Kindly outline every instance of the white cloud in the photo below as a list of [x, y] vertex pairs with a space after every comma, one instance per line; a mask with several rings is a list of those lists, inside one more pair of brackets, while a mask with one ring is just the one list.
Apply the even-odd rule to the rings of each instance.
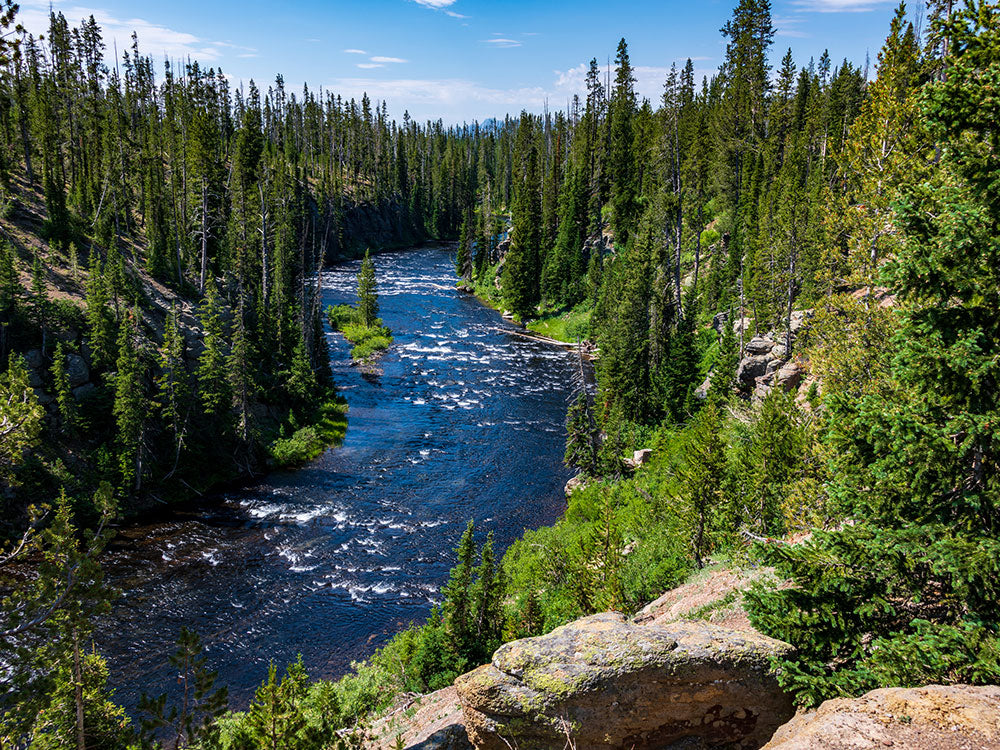
[[359, 49], [349, 48], [351, 49], [344, 49], [343, 52], [349, 54], [366, 55], [367, 53], [366, 51]]
[[[633, 66], [633, 73], [636, 80], [634, 88], [639, 98], [648, 98], [654, 107], [658, 106], [662, 97], [664, 84], [670, 71], [669, 66]], [[576, 66], [562, 71], [554, 71], [555, 79], [554, 86], [557, 91], [568, 98], [577, 93], [583, 98], [586, 92], [586, 75], [589, 68], [587, 64], [581, 63]], [[713, 70], [695, 68], [694, 74], [696, 83], [705, 75], [712, 76]], [[601, 66], [601, 84], [606, 83], [607, 67]], [[686, 58], [674, 61], [679, 70], [683, 68]], [[614, 80], [614, 68], [610, 72], [612, 85]], [[697, 59], [704, 60], [711, 59], [702, 57]]]
[[407, 106], [414, 112], [416, 108], [429, 115], [446, 117], [458, 109], [469, 109], [465, 106], [470, 102], [491, 106], [477, 108], [495, 114], [501, 114], [512, 108], [538, 109], [544, 104], [549, 94], [543, 87], [530, 87], [506, 89], [498, 89], [487, 87], [466, 79], [403, 79], [381, 80], [366, 78], [341, 78], [332, 84], [331, 89], [340, 92], [345, 96], [359, 98], [364, 92], [374, 99], [387, 101], [393, 107]]
[[470, 16], [453, 11], [449, 10], [445, 10], [446, 15], [454, 18], [461, 19], [466, 19]]
[[378, 63], [358, 63], [356, 67], [363, 69], [370, 69], [381, 68], [385, 67], [384, 64]]
[[370, 62], [377, 63], [384, 63], [399, 64], [406, 63], [409, 61], [403, 58], [380, 56], [374, 56], [370, 58]]
[[794, 5], [804, 10], [827, 13], [844, 12], [866, 12], [874, 10], [878, 6], [895, 3], [895, 0], [794, 0]]
[[519, 47], [524, 44], [520, 41], [503, 37], [497, 37], [481, 41], [499, 48], [508, 48]]
[[225, 49], [242, 50], [245, 57], [256, 53], [255, 49], [223, 41], [206, 40], [190, 33], [174, 29], [140, 18], [121, 19], [103, 9], [71, 4], [60, 0], [23, 0], [18, 20], [30, 32], [35, 35], [47, 34], [49, 26], [49, 8], [63, 13], [70, 24], [75, 25], [92, 15], [102, 29], [108, 57], [113, 57], [116, 46], [119, 53], [131, 46], [131, 36], [134, 31], [137, 35], [143, 52], [154, 56], [165, 55], [171, 58], [193, 58], [209, 64], [220, 59]]
[[554, 71], [556, 78], [555, 85], [557, 89], [564, 90], [571, 94], [576, 93], [580, 93], [585, 89], [586, 75], [588, 66], [583, 63], [564, 71]]
[[422, 6], [434, 9], [444, 9], [454, 4], [458, 0], [412, 0]]
[[798, 27], [805, 20], [800, 17], [785, 17], [777, 16], [773, 18], [773, 23], [775, 27], [777, 36], [789, 38], [806, 38], [811, 36]]

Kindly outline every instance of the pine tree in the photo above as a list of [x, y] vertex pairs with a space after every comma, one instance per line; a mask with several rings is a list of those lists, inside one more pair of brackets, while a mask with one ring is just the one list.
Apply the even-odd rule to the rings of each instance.
[[306, 723], [301, 704], [306, 685], [306, 674], [300, 658], [288, 668], [279, 682], [275, 663], [270, 663], [267, 678], [258, 688], [250, 705], [247, 718], [254, 747], [266, 750], [281, 750], [293, 746]]
[[471, 589], [471, 623], [474, 634], [472, 641], [473, 649], [470, 661], [482, 663], [489, 660], [496, 649], [501, 645], [504, 622], [503, 601], [505, 590], [502, 568], [498, 566], [493, 549], [493, 532], [490, 531], [480, 553], [480, 565], [476, 568], [475, 582]]
[[0, 378], [0, 475], [7, 476], [20, 462], [25, 452], [36, 446], [41, 432], [44, 412], [34, 391], [30, 386], [28, 370], [23, 358], [18, 355], [10, 358], [6, 372]]
[[[236, 428], [244, 444], [249, 444], [254, 431], [253, 417], [251, 406], [259, 390], [252, 368], [254, 357], [253, 344], [245, 322], [245, 306], [242, 297], [236, 311], [231, 353], [228, 359], [228, 369], [236, 420]], [[307, 360], [304, 340], [300, 339], [293, 354], [291, 372], [285, 386], [293, 400], [293, 408], [300, 409], [314, 393], [316, 387], [315, 378]]]
[[523, 112], [517, 132], [516, 152], [525, 160], [524, 175], [518, 174], [514, 187], [514, 196], [511, 211], [511, 242], [504, 264], [502, 283], [504, 301], [510, 311], [522, 319], [531, 317], [539, 301], [539, 258], [541, 239], [541, 193], [540, 156], [534, 134], [534, 118]]
[[45, 281], [45, 271], [37, 252], [33, 261], [29, 302], [29, 309], [32, 322], [39, 333], [43, 354], [46, 347], [46, 343], [50, 316], [50, 303]]
[[200, 746], [201, 742], [209, 745], [218, 732], [218, 726], [213, 723], [226, 709], [228, 701], [228, 691], [227, 687], [215, 688], [217, 673], [208, 669], [200, 638], [196, 632], [182, 626], [176, 644], [177, 650], [168, 657], [169, 665], [175, 669], [181, 694], [180, 703], [167, 709], [167, 693], [151, 699], [143, 692], [137, 709], [147, 717], [142, 720], [142, 730], [146, 741], [153, 741], [156, 735], [173, 737], [173, 748]]
[[457, 564], [452, 570], [448, 581], [442, 592], [444, 596], [443, 621], [447, 639], [447, 648], [459, 658], [464, 658], [468, 651], [472, 629], [471, 625], [474, 614], [474, 604], [472, 599], [473, 569], [475, 552], [473, 523], [470, 519], [456, 549], [458, 560]]
[[[71, 498], [61, 491], [42, 531], [38, 515], [24, 537], [19, 553], [5, 558], [0, 566], [8, 593], [0, 604], [0, 656], [9, 667], [8, 682], [12, 689], [9, 696], [0, 696], [0, 709], [5, 735], [17, 738], [50, 733], [65, 739], [63, 746], [80, 747], [105, 732], [121, 737], [129, 733], [122, 712], [107, 703], [106, 672], [102, 662], [88, 664], [82, 648], [92, 631], [95, 618], [110, 611], [111, 593], [105, 584], [98, 560], [111, 536], [106, 529], [118, 512], [110, 486], [104, 483], [96, 491], [92, 504], [96, 520], [96, 529], [81, 532], [74, 522]], [[11, 579], [2, 568], [13, 562], [23, 562], [22, 558], [35, 557], [34, 578], [26, 582], [21, 575]]]
[[18, 299], [22, 291], [15, 263], [15, 253], [5, 238], [0, 237], [0, 325], [12, 322], [17, 314]]
[[610, 107], [610, 148], [608, 163], [611, 191], [611, 203], [613, 211], [613, 226], [616, 246], [624, 248], [637, 220], [639, 186], [635, 183], [636, 163], [634, 120], [636, 109], [634, 87], [635, 79], [631, 65], [626, 42], [624, 38], [619, 41], [615, 63], [616, 74]]
[[685, 432], [685, 442], [680, 454], [680, 463], [676, 475], [682, 480], [680, 503], [690, 530], [690, 540], [696, 567], [701, 569], [707, 556], [712, 551], [716, 521], [721, 508], [726, 468], [726, 446], [721, 434], [723, 426], [722, 415], [715, 403], [710, 403], [699, 411]]
[[564, 463], [568, 466], [576, 469], [586, 476], [597, 476], [599, 472], [599, 451], [600, 443], [596, 421], [594, 417], [589, 395], [582, 389], [570, 407], [567, 416], [567, 436], [564, 457]]
[[200, 398], [205, 414], [211, 416], [222, 416], [227, 413], [231, 401], [225, 347], [225, 335], [222, 304], [213, 284], [208, 284], [199, 312], [199, 319], [204, 331], [203, 350], [200, 356], [197, 371]]
[[89, 270], [86, 286], [86, 312], [89, 343], [93, 353], [94, 364], [99, 367], [111, 367], [114, 363], [117, 355], [116, 342], [117, 336], [116, 323], [113, 311], [109, 309], [110, 303], [107, 281], [104, 272], [104, 267], [98, 256], [92, 252], [88, 266]]
[[374, 264], [367, 250], [358, 275], [358, 307], [362, 322], [365, 326], [370, 327], [376, 326], [379, 314], [379, 308], [376, 277]]
[[470, 225], [469, 217], [465, 217], [462, 222], [459, 237], [459, 243], [456, 258], [456, 272], [463, 281], [467, 282], [471, 281], [472, 275], [472, 252], [471, 245], [473, 241], [472, 232]]
[[318, 387], [315, 375], [312, 369], [305, 346], [304, 340], [300, 338], [294, 351], [286, 386], [294, 411], [300, 418], [306, 415], [311, 404], [311, 400], [317, 391]]
[[190, 407], [190, 387], [185, 362], [185, 339], [179, 327], [176, 305], [172, 305], [165, 324], [163, 342], [158, 352], [159, 371], [156, 382], [161, 413], [171, 434], [174, 456], [172, 472], [177, 468], [187, 433], [188, 414]]
[[75, 427], [77, 418], [76, 405], [72, 392], [66, 366], [66, 357], [63, 342], [59, 341], [53, 355], [53, 360], [51, 368], [57, 405], [65, 428], [71, 429]]
[[116, 421], [119, 471], [123, 488], [140, 489], [144, 471], [143, 462], [145, 449], [144, 433], [147, 416], [148, 401], [145, 394], [146, 367], [144, 345], [140, 328], [141, 315], [137, 309], [130, 313], [119, 334], [118, 356], [114, 380], [115, 390], [115, 400], [113, 410]]

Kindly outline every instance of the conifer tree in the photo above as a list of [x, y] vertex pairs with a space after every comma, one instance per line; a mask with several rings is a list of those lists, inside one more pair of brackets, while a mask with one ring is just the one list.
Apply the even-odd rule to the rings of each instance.
[[5, 238], [0, 237], [0, 325], [12, 322], [17, 313], [18, 299], [21, 293], [21, 287], [15, 263], [15, 253]]
[[456, 271], [462, 280], [467, 282], [471, 280], [473, 267], [472, 264], [472, 252], [471, 245], [473, 241], [472, 230], [468, 216], [462, 220], [459, 236], [459, 243], [456, 258]]
[[116, 343], [117, 335], [115, 318], [109, 309], [110, 301], [107, 282], [104, 272], [104, 267], [97, 255], [92, 252], [88, 266], [89, 272], [86, 284], [86, 312], [89, 343], [93, 353], [94, 364], [99, 367], [110, 367], [114, 364], [117, 354]]
[[227, 687], [216, 688], [217, 673], [208, 669], [200, 638], [196, 632], [182, 626], [177, 640], [175, 652], [168, 657], [168, 662], [176, 671], [180, 692], [180, 703], [167, 708], [167, 693], [151, 699], [143, 692], [138, 705], [139, 712], [146, 715], [142, 722], [142, 731], [147, 741], [153, 741], [156, 735], [172, 737], [174, 748], [194, 747], [201, 743], [210, 744], [219, 731], [214, 722], [226, 709], [228, 701], [228, 691]]
[[77, 417], [75, 400], [70, 387], [70, 383], [66, 367], [66, 357], [63, 342], [59, 341], [55, 348], [51, 370], [55, 391], [55, 395], [60, 415], [66, 428], [72, 429], [75, 425]]
[[29, 308], [32, 322], [39, 333], [43, 354], [45, 352], [50, 313], [49, 313], [50, 303], [45, 281], [45, 271], [37, 252], [33, 261], [29, 302]]
[[44, 412], [34, 391], [30, 386], [28, 369], [22, 356], [10, 357], [6, 372], [0, 378], [0, 475], [7, 476], [20, 462], [25, 452], [36, 446], [41, 432]]
[[701, 569], [713, 545], [716, 520], [721, 509], [726, 468], [726, 446], [721, 434], [723, 425], [721, 412], [715, 403], [709, 403], [695, 416], [685, 434], [685, 442], [677, 474], [682, 481], [681, 507], [685, 509], [690, 530], [691, 545], [696, 567]]
[[608, 166], [614, 222], [613, 226], [616, 246], [625, 247], [637, 219], [639, 186], [635, 183], [636, 163], [634, 120], [636, 108], [634, 88], [635, 79], [631, 65], [626, 41], [623, 37], [619, 42], [616, 58], [616, 76], [610, 104], [610, 149], [608, 157]]
[[275, 664], [270, 662], [267, 679], [259, 686], [250, 705], [248, 720], [254, 747], [269, 750], [281, 750], [294, 745], [300, 732], [305, 728], [306, 720], [300, 704], [305, 691], [307, 678], [300, 656], [298, 660], [287, 668], [285, 675], [279, 681]]
[[119, 470], [123, 487], [135, 490], [140, 489], [144, 470], [143, 462], [145, 450], [144, 433], [147, 415], [147, 400], [145, 394], [145, 380], [146, 374], [145, 349], [141, 331], [141, 315], [136, 308], [128, 316], [120, 330], [116, 372], [114, 378], [115, 400], [113, 409], [116, 421]]
[[199, 312], [199, 318], [204, 331], [203, 350], [200, 356], [197, 371], [200, 398], [205, 414], [211, 416], [221, 416], [226, 413], [231, 402], [225, 347], [225, 335], [222, 303], [213, 284], [208, 284]]
[[367, 250], [358, 275], [358, 308], [363, 324], [368, 327], [375, 326], [379, 315], [379, 308], [375, 267], [368, 251]]
[[490, 659], [495, 650], [501, 645], [504, 620], [503, 610], [504, 584], [502, 568], [498, 566], [493, 549], [493, 532], [490, 531], [480, 553], [480, 563], [476, 570], [476, 579], [471, 591], [471, 624], [474, 631], [472, 661], [484, 662]]
[[564, 463], [568, 466], [576, 469], [586, 476], [595, 476], [599, 474], [598, 464], [600, 444], [596, 420], [593, 414], [593, 407], [589, 395], [582, 389], [568, 410], [567, 419], [567, 436], [564, 457]]
[[475, 551], [473, 522], [470, 520], [456, 548], [458, 559], [457, 565], [452, 570], [448, 581], [442, 592], [444, 596], [443, 622], [447, 638], [447, 648], [459, 658], [466, 656], [470, 640], [470, 625], [475, 611], [472, 598], [473, 570]]
[[185, 364], [185, 339], [179, 327], [176, 305], [172, 305], [165, 324], [163, 342], [158, 352], [158, 361], [159, 369], [156, 381], [161, 412], [172, 438], [174, 457], [172, 472], [177, 468], [187, 433], [190, 391], [188, 376]]
[[[236, 428], [244, 444], [249, 444], [254, 430], [251, 406], [259, 391], [251, 366], [254, 359], [253, 344], [245, 322], [245, 305], [242, 296], [235, 314], [232, 348], [228, 360], [228, 369], [236, 420]], [[290, 376], [285, 386], [293, 399], [293, 406], [298, 409], [305, 405], [316, 390], [316, 381], [306, 355], [304, 340], [300, 337], [293, 354]]]

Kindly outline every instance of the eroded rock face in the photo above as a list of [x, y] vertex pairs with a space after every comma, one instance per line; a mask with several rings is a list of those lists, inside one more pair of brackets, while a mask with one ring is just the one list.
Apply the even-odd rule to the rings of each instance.
[[891, 688], [876, 690], [856, 699], [838, 699], [827, 701], [814, 712], [799, 715], [778, 730], [764, 750], [862, 750], [891, 747], [913, 750], [977, 750], [1000, 747], [1000, 686], [977, 687], [964, 685], [945, 686], [933, 685], [919, 688]]
[[492, 663], [459, 678], [456, 684], [470, 739], [479, 750], [562, 748], [570, 737], [575, 748], [665, 749], [681, 742], [696, 747], [760, 747], [793, 713], [793, 705], [770, 672], [770, 658], [790, 653], [791, 646], [757, 634], [734, 631], [700, 622], [679, 622], [660, 627], [636, 625], [615, 612], [586, 617], [540, 637], [513, 642], [497, 650]]

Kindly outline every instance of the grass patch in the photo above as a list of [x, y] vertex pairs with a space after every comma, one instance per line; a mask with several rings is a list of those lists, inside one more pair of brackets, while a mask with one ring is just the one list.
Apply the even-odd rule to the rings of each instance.
[[314, 421], [310, 424], [296, 429], [294, 424], [286, 425], [281, 432], [291, 431], [291, 435], [276, 438], [267, 446], [269, 463], [272, 468], [291, 468], [302, 465], [316, 458], [329, 447], [340, 444], [346, 432], [348, 404], [335, 395], [321, 403], [316, 412]]
[[504, 311], [502, 295], [495, 282], [499, 266], [486, 266], [480, 275], [474, 274], [472, 282], [459, 281], [456, 285], [470, 291], [481, 301], [488, 306], [499, 311]]
[[365, 325], [361, 318], [358, 309], [350, 305], [343, 304], [327, 307], [327, 317], [332, 329], [339, 332], [354, 346], [351, 351], [352, 360], [366, 360], [389, 348], [393, 341], [391, 330], [383, 325], [381, 319], [377, 319], [375, 325], [371, 326]]
[[590, 327], [591, 309], [585, 304], [580, 304], [570, 310], [554, 315], [545, 316], [527, 324], [528, 329], [545, 336], [568, 343], [573, 343], [590, 338]]

